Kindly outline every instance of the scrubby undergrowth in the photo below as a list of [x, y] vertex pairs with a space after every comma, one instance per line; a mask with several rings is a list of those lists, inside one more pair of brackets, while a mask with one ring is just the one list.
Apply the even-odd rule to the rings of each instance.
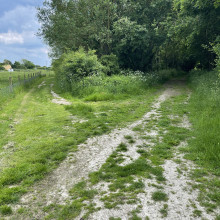
[[[125, 99], [132, 96], [144, 94], [150, 87], [156, 86], [165, 81], [175, 76], [181, 75], [180, 72], [174, 69], [166, 69], [168, 70], [163, 70], [155, 72], [148, 73], [144, 73], [140, 71], [136, 71], [126, 70], [120, 72], [120, 74], [109, 76], [103, 74], [97, 74], [85, 77], [80, 80], [76, 80], [72, 82], [71, 90], [66, 93], [68, 93], [75, 97], [84, 99], [84, 101], [104, 101]], [[57, 84], [59, 88], [59, 80]]]

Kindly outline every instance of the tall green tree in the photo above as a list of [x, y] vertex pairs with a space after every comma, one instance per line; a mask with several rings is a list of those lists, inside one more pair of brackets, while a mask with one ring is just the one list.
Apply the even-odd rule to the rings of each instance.
[[127, 68], [144, 70], [150, 70], [154, 68], [167, 68], [174, 67], [189, 70], [195, 67], [212, 69], [216, 54], [207, 47], [215, 41], [219, 35], [220, 22], [219, 17], [220, 13], [219, 0], [137, 0], [135, 1], [129, 0], [51, 0], [46, 0], [43, 7], [38, 9], [38, 18], [41, 24], [41, 28], [38, 33], [52, 49], [51, 57], [58, 58], [64, 53], [71, 51], [76, 51], [83, 46], [86, 50], [95, 49], [99, 57], [113, 53], [117, 55], [121, 68]]
[[12, 62], [10, 60], [4, 59], [3, 64], [6, 65], [12, 65]]
[[[155, 45], [162, 44], [162, 39], [155, 34], [155, 28], [152, 24], [158, 25], [161, 20], [163, 20], [171, 9], [171, 0], [139, 0], [135, 1], [125, 0], [83, 0], [75, 1], [71, 0], [67, 1], [55, 0], [50, 1], [45, 1], [44, 7], [38, 9], [38, 18], [42, 25], [39, 34], [49, 45], [53, 51], [52, 56], [56, 57], [68, 51], [75, 51], [81, 46], [88, 50], [90, 48], [96, 50], [99, 56], [113, 53], [117, 53], [121, 66], [125, 68], [140, 69], [145, 70], [150, 69], [153, 58]], [[125, 34], [121, 33], [125, 30]]]
[[213, 62], [215, 58], [215, 54], [206, 48], [210, 43], [214, 42], [219, 35], [220, 31], [220, 8], [216, 6], [216, 2], [212, 0], [197, 0], [193, 1], [189, 0], [173, 0], [173, 9], [171, 14], [167, 17], [166, 21], [160, 23], [166, 29], [167, 33], [166, 41], [161, 48], [160, 52], [161, 56], [161, 61], [165, 63], [166, 65], [175, 67], [179, 66], [186, 70], [188, 70], [196, 66], [200, 68], [205, 68], [209, 69], [213, 68]]
[[27, 69], [34, 69], [35, 68], [35, 64], [28, 60], [24, 59], [22, 59], [22, 65]]

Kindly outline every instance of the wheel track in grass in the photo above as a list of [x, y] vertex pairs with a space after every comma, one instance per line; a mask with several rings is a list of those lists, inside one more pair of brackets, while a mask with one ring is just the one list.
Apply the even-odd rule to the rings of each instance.
[[[165, 84], [165, 88], [161, 95], [153, 103], [151, 111], [147, 112], [141, 119], [133, 123], [125, 128], [113, 130], [110, 134], [89, 138], [85, 143], [78, 146], [78, 151], [73, 153], [69, 153], [66, 159], [61, 163], [59, 167], [50, 174], [43, 180], [38, 183], [25, 195], [21, 199], [20, 203], [13, 206], [14, 211], [20, 208], [26, 208], [27, 212], [25, 215], [14, 215], [8, 219], [43, 219], [48, 214], [42, 209], [46, 206], [53, 204], [66, 205], [71, 198], [69, 191], [72, 187], [83, 179], [87, 179], [90, 173], [99, 170], [106, 160], [118, 146], [120, 143], [125, 141], [125, 136], [128, 135], [135, 137], [136, 145], [143, 144], [143, 141], [139, 139], [138, 134], [132, 129], [140, 125], [146, 124], [150, 121], [161, 117], [161, 112], [159, 111], [161, 104], [170, 98], [181, 94], [181, 88], [185, 87], [184, 83], [180, 81], [173, 81], [173, 82]], [[206, 214], [204, 208], [200, 206], [196, 199], [198, 195], [198, 191], [192, 192], [184, 189], [190, 186], [186, 183], [191, 179], [188, 176], [189, 172], [187, 170], [178, 182], [177, 171], [178, 165], [171, 160], [166, 160], [163, 166], [165, 176], [168, 180], [167, 186], [164, 186], [164, 191], [170, 196], [168, 209], [169, 215], [163, 219], [182, 219], [186, 220], [191, 219], [202, 219], [199, 217], [192, 217], [194, 209], [188, 206], [189, 199], [191, 198], [198, 208], [204, 213], [204, 217], [208, 219], [214, 219], [213, 215]], [[151, 219], [162, 219], [160, 211], [161, 205], [152, 201], [151, 194], [156, 190], [149, 184], [158, 184], [153, 180], [144, 179], [146, 193], [140, 194], [138, 198], [143, 207], [139, 214], [140, 218], [144, 220], [147, 216]], [[101, 206], [101, 210], [91, 215], [88, 219], [97, 220], [104, 220], [110, 217], [120, 217], [124, 220], [129, 219], [129, 214], [139, 205], [121, 205], [119, 210], [115, 209], [110, 210], [105, 208], [98, 196], [94, 201]], [[129, 152], [123, 155], [126, 157], [125, 164], [129, 164], [133, 160], [137, 159], [139, 155], [136, 152], [137, 148], [129, 148]], [[156, 126], [151, 131], [147, 131], [145, 135], [154, 136], [158, 136], [158, 129]], [[193, 164], [185, 160], [180, 155], [186, 166], [190, 166], [194, 168]], [[183, 124], [190, 127], [186, 117], [184, 117]], [[153, 148], [153, 144], [149, 141], [147, 144]], [[82, 219], [84, 212], [76, 219]], [[100, 186], [95, 189], [104, 190]], [[180, 156], [175, 154], [174, 159]], [[184, 196], [180, 197], [183, 192]], [[175, 194], [172, 194], [174, 190]]]
[[[144, 115], [142, 119], [137, 121], [125, 128], [121, 129], [117, 129], [113, 130], [110, 134], [87, 139], [86, 143], [82, 144], [78, 147], [79, 151], [74, 153], [70, 153], [68, 156], [60, 165], [55, 171], [34, 187], [33, 187], [32, 191], [23, 196], [21, 200], [21, 204], [16, 207], [16, 209], [20, 207], [32, 207], [34, 209], [39, 203], [44, 206], [45, 205], [49, 205], [53, 203], [58, 204], [65, 204], [69, 197], [68, 193], [72, 186], [78, 182], [83, 178], [87, 178], [89, 173], [98, 170], [109, 156], [117, 147], [124, 139], [124, 135], [133, 135], [136, 133], [132, 129], [151, 117], [151, 116], [156, 114], [156, 110], [160, 107], [160, 104], [170, 97], [175, 95], [179, 92], [172, 88], [174, 85], [165, 85], [165, 89], [156, 101], [152, 104], [152, 110]], [[39, 208], [38, 213], [33, 214], [35, 218], [40, 219], [45, 215]]]
[[6, 161], [4, 161], [4, 155], [8, 154], [6, 155], [8, 156], [14, 152], [14, 148], [16, 144], [13, 140], [12, 142], [13, 135], [15, 131], [15, 128], [17, 124], [21, 123], [22, 117], [22, 111], [24, 107], [27, 103], [29, 96], [34, 92], [36, 88], [34, 87], [33, 87], [26, 93], [22, 99], [21, 103], [19, 107], [16, 111], [13, 118], [11, 123], [9, 126], [10, 129], [9, 130], [6, 134], [6, 138], [7, 137], [9, 141], [8, 142], [5, 146], [3, 146], [4, 151], [0, 153], [1, 158], [0, 159], [0, 169], [5, 166], [6, 166]]

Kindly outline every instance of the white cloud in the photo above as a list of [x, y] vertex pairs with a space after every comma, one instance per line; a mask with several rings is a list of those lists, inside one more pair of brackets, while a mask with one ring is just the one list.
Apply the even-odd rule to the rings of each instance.
[[26, 59], [31, 61], [42, 66], [50, 63], [50, 59], [48, 57], [48, 49], [43, 43], [36, 35], [37, 30], [40, 26], [36, 17], [36, 9], [33, 5], [38, 5], [43, 0], [16, 0], [16, 6], [8, 8], [0, 14], [0, 62], [5, 59], [10, 59], [13, 63], [15, 60], [19, 61], [22, 59]]
[[19, 32], [21, 31], [28, 30], [28, 31], [32, 30], [34, 31], [38, 29], [39, 25], [39, 24], [36, 17], [36, 11], [35, 7], [29, 6], [17, 6], [17, 7], [9, 11], [5, 11], [5, 13], [0, 16], [0, 29], [4, 30], [7, 29], [14, 30]]
[[9, 44], [23, 44], [24, 42], [24, 40], [21, 34], [14, 32], [8, 31], [8, 33], [0, 33], [0, 42], [8, 45]]

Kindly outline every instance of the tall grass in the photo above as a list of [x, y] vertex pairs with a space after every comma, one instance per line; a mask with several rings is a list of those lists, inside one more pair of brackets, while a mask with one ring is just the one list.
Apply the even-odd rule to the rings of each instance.
[[190, 143], [190, 149], [193, 155], [193, 159], [204, 166], [212, 169], [214, 173], [220, 174], [220, 79], [217, 72], [207, 72], [202, 71], [198, 72], [191, 72], [191, 84], [193, 91], [190, 101], [190, 105], [191, 119], [194, 129], [194, 134], [195, 138]]
[[101, 101], [124, 98], [126, 96], [143, 94], [148, 88], [166, 80], [174, 76], [178, 72], [175, 70], [165, 70], [158, 72], [144, 73], [140, 71], [133, 71], [128, 70], [120, 72], [122, 73], [118, 75], [107, 76], [103, 74], [99, 74], [86, 77], [79, 81], [73, 81], [71, 87], [73, 95], [82, 98], [86, 101]]

